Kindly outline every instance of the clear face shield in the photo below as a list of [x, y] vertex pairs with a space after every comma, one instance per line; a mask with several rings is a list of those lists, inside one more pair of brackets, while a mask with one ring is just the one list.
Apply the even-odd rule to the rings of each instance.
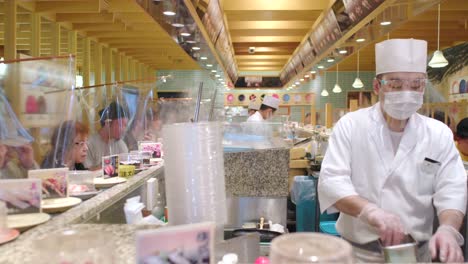
[[425, 75], [420, 73], [393, 73], [391, 74], [386, 74], [383, 76], [376, 79], [380, 87], [379, 92], [379, 96], [383, 109], [386, 114], [387, 119], [399, 121], [403, 121], [408, 119], [422, 107], [425, 88], [427, 83], [427, 79]]

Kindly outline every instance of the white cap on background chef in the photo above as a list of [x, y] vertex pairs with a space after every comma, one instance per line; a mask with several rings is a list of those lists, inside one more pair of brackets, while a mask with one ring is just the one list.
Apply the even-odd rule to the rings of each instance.
[[255, 122], [264, 121], [272, 117], [275, 112], [279, 107], [280, 100], [277, 98], [268, 95], [264, 97], [263, 101], [260, 106], [259, 110], [248, 118], [246, 122]]
[[[332, 212], [341, 211], [336, 227], [341, 236], [352, 244], [357, 262], [384, 262], [378, 239], [385, 246], [401, 244], [405, 236], [410, 235], [418, 241], [417, 262], [428, 262], [437, 257], [444, 262], [463, 262], [463, 254], [459, 246], [463, 244], [463, 238], [458, 231], [462, 223], [466, 208], [467, 176], [453, 140], [453, 135], [449, 128], [441, 122], [416, 113], [422, 105], [427, 79], [426, 71], [427, 57], [427, 41], [410, 39], [392, 39], [376, 44], [376, 77], [373, 84], [375, 93], [379, 95], [379, 102], [373, 106], [350, 113], [341, 118], [335, 126], [321, 168], [318, 190], [321, 210]], [[440, 223], [437, 231], [433, 234], [434, 206]]]
[[248, 112], [249, 116], [251, 116], [257, 112], [260, 108], [260, 102], [258, 102], [254, 100], [255, 101], [250, 101], [248, 107]]

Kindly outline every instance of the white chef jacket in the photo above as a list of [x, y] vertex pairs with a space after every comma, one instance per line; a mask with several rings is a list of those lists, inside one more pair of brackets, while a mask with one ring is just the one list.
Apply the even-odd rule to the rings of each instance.
[[[389, 129], [382, 113], [379, 102], [372, 107], [359, 110], [343, 116], [335, 126], [321, 168], [318, 189], [321, 211], [336, 212], [334, 204], [342, 198], [353, 195], [359, 195], [383, 209], [399, 216], [406, 231], [419, 241], [431, 239], [434, 215], [433, 204], [438, 214], [447, 209], [454, 209], [465, 213], [467, 196], [467, 177], [460, 157], [454, 144], [452, 132], [446, 125], [433, 119], [417, 114], [411, 115], [396, 153], [393, 152]], [[339, 233], [346, 239], [363, 244], [378, 239], [377, 231], [357, 218], [341, 213], [336, 226]], [[440, 165], [427, 162], [425, 157], [440, 162]]]
[[247, 119], [247, 122], [263, 122], [265, 121], [259, 111], [256, 112]]

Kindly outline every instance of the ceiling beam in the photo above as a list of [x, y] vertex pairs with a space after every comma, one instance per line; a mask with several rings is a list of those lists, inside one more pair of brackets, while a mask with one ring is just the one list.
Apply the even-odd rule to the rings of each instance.
[[266, 60], [273, 59], [271, 60], [278, 59], [285, 59], [285, 60], [289, 59], [290, 55], [257, 55], [251, 54], [253, 55], [237, 55], [235, 56], [237, 60], [253, 59], [260, 60]]
[[248, 30], [230, 30], [230, 33], [231, 37], [244, 36], [296, 36], [300, 35], [303, 37], [309, 31], [306, 29], [270, 29], [252, 30], [246, 29]]
[[249, 36], [243, 37], [245, 36], [239, 36], [233, 37], [231, 38], [233, 43], [236, 42], [300, 42], [304, 37], [304, 35], [299, 35], [295, 36]]
[[126, 26], [125, 24], [120, 22], [114, 22], [116, 23], [109, 22], [111, 23], [77, 23], [73, 24], [73, 28], [74, 30], [90, 32], [88, 31], [108, 31], [106, 32], [113, 31], [124, 31], [126, 30]]
[[233, 1], [223, 1], [223, 8], [225, 11], [229, 11], [233, 10], [242, 11], [259, 10], [263, 11], [270, 10], [316, 10], [321, 11], [329, 6], [329, 0], [293, 0], [295, 1], [287, 0], [277, 0], [273, 1], [269, 0], [237, 0]]
[[87, 1], [36, 1], [35, 12], [42, 12], [63, 13], [99, 13], [101, 10], [101, 0], [91, 0]]
[[305, 29], [309, 30], [313, 25], [313, 21], [288, 21], [229, 21], [229, 30], [250, 29], [250, 30], [267, 29]]
[[225, 11], [229, 25], [233, 21], [299, 21], [309, 21], [312, 23], [319, 17], [322, 11], [301, 11], [264, 11], [260, 12], [256, 11]]
[[113, 14], [105, 13], [93, 14], [82, 15], [84, 14], [61, 14], [61, 13], [56, 15], [56, 21], [59, 22], [83, 23], [110, 23], [114, 22], [114, 18]]
[[238, 67], [239, 69], [239, 71], [279, 71], [283, 68], [281, 67], [276, 67], [258, 66], [249, 66], [247, 67]]

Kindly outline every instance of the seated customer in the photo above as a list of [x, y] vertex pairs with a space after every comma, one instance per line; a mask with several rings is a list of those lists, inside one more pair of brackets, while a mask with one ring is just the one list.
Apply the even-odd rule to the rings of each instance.
[[52, 148], [46, 156], [42, 164], [41, 168], [54, 168], [67, 167], [71, 170], [87, 170], [83, 163], [86, 161], [88, 147], [87, 142], [89, 130], [87, 126], [77, 121], [73, 121], [69, 120], [62, 123], [55, 129], [51, 140]]
[[33, 169], [39, 168], [34, 160], [33, 150], [30, 144], [25, 144], [21, 146], [9, 146], [0, 142], [0, 179], [16, 179], [27, 178], [27, 171]]
[[458, 124], [456, 130], [455, 139], [457, 148], [458, 148], [460, 155], [463, 161], [467, 161], [468, 163], [468, 118], [463, 118]]
[[138, 141], [150, 141], [155, 140], [161, 129], [161, 121], [159, 118], [159, 112], [151, 110], [148, 110], [146, 113], [144, 118], [141, 117], [133, 119], [130, 126], [130, 130], [125, 134], [124, 140], [127, 146], [130, 151], [134, 150], [138, 150]]
[[100, 129], [96, 134], [90, 136], [88, 144], [88, 153], [85, 166], [91, 170], [96, 170], [101, 168], [102, 164], [102, 157], [105, 156], [123, 153], [127, 153], [128, 149], [126, 144], [122, 139], [127, 126], [128, 121], [126, 112], [124, 110], [117, 102], [113, 102], [108, 106], [99, 112], [100, 116], [100, 122], [102, 127]]

